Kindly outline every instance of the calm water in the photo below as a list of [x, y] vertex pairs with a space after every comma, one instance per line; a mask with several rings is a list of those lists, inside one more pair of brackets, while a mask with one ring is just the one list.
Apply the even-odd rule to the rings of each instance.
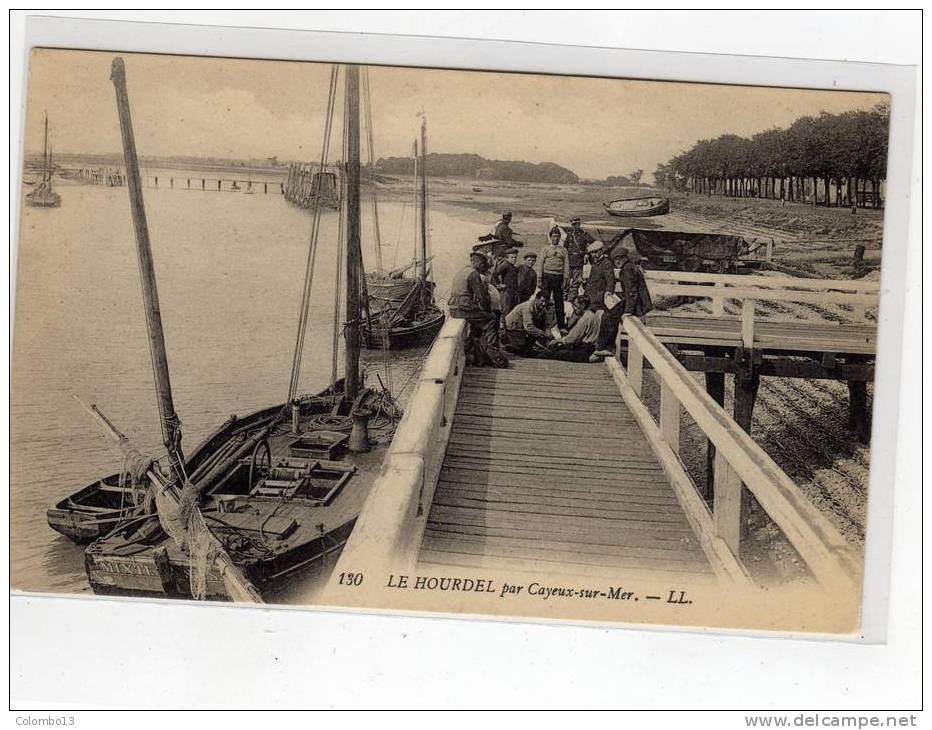
[[[19, 249], [12, 373], [11, 486], [11, 585], [18, 590], [88, 592], [83, 565], [83, 549], [53, 532], [46, 524], [45, 508], [83, 485], [120, 469], [120, 454], [73, 397], [96, 403], [146, 454], [160, 454], [160, 436], [126, 189], [63, 184], [61, 209], [24, 208]], [[176, 409], [183, 420], [184, 444], [190, 449], [232, 413], [242, 414], [284, 400], [287, 391], [311, 217], [277, 196], [159, 190], [145, 192]], [[336, 213], [328, 212], [322, 225], [313, 294], [311, 327], [306, 340], [301, 392], [317, 391], [329, 383], [335, 273]], [[432, 245], [439, 300], [477, 236], [490, 230], [487, 216], [453, 206], [434, 206], [431, 212]], [[410, 204], [382, 202], [379, 207], [385, 263], [401, 265], [411, 258], [414, 220]], [[396, 391], [420, 361], [416, 353], [395, 357]], [[368, 208], [363, 227], [366, 266], [375, 265]], [[379, 366], [381, 354], [363, 353], [373, 369]]]

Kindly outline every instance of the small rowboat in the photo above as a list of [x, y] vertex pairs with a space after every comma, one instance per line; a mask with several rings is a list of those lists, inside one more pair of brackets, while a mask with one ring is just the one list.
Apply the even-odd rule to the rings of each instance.
[[647, 197], [620, 199], [604, 203], [603, 206], [608, 214], [617, 217], [646, 217], [667, 214], [670, 210], [670, 202], [668, 198], [652, 196]]
[[47, 510], [47, 518], [50, 528], [78, 543], [88, 543], [110, 532], [133, 513], [137, 504], [148, 490], [148, 479], [134, 489], [128, 480], [121, 484], [121, 474], [113, 474], [88, 485], [76, 493], [58, 502]]

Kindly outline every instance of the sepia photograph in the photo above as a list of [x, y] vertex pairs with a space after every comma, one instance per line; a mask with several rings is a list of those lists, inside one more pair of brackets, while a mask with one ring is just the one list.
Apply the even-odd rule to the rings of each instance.
[[14, 592], [256, 604], [610, 624], [736, 629], [854, 637], [861, 631], [874, 397], [884, 253], [888, 172], [891, 96], [875, 91], [695, 82], [35, 47], [28, 56], [11, 374], [11, 588]]

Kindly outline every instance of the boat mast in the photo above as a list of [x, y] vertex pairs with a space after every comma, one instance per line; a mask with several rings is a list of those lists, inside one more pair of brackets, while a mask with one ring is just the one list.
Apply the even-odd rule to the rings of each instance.
[[426, 116], [422, 118], [420, 154], [421, 158], [420, 173], [420, 237], [419, 270], [418, 277], [423, 285], [427, 278], [427, 180], [426, 157]]
[[120, 123], [129, 195], [134, 226], [142, 292], [148, 332], [151, 358], [163, 439], [175, 477], [182, 477], [183, 454], [181, 450], [181, 424], [174, 408], [151, 247], [149, 237], [128, 97], [123, 59], [118, 57], [112, 61], [111, 78], [114, 84]]
[[344, 332], [346, 351], [344, 395], [351, 404], [356, 398], [360, 389], [359, 368], [360, 346], [360, 324], [361, 312], [359, 284], [361, 269], [360, 212], [360, 130], [359, 107], [359, 67], [355, 65], [346, 65], [346, 209], [347, 213], [346, 284], [346, 322]]

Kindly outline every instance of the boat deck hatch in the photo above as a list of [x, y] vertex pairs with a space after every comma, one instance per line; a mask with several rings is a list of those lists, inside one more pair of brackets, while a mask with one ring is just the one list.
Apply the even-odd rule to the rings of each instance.
[[320, 458], [330, 460], [337, 458], [343, 450], [348, 439], [348, 434], [333, 431], [321, 430], [316, 430], [304, 434], [299, 438], [289, 444], [289, 452], [291, 456], [300, 457]]
[[327, 460], [301, 459], [290, 457], [279, 460], [266, 476], [258, 481], [251, 494], [257, 496], [264, 496], [285, 499], [299, 499], [318, 504], [327, 504], [337, 492], [351, 477], [356, 470], [355, 467]]

